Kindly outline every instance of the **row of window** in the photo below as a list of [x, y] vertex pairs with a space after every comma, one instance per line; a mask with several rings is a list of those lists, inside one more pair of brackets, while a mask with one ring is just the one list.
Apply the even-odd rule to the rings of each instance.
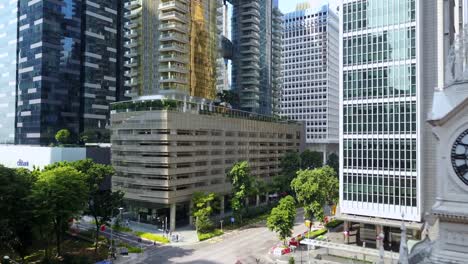
[[374, 103], [354, 105], [346, 105], [343, 110], [343, 126], [344, 134], [401, 134], [416, 133], [416, 102], [412, 101], [413, 102], [400, 102], [378, 103]]
[[372, 68], [357, 70], [344, 71], [343, 78], [344, 100], [360, 99], [365, 98], [401, 97], [402, 96], [415, 96], [416, 92], [416, 67], [415, 63], [410, 65], [386, 66], [387, 67]]
[[343, 199], [346, 200], [364, 202], [395, 205], [410, 206], [417, 206], [416, 202], [417, 194], [417, 181], [415, 177], [405, 177], [382, 175], [363, 175], [347, 173], [344, 173], [343, 178]]
[[416, 171], [416, 154], [417, 152], [415, 139], [397, 139], [345, 139], [343, 143], [343, 165], [345, 169], [362, 169], [383, 170]]
[[401, 60], [416, 59], [416, 32], [415, 27], [401, 29], [384, 31], [379, 33], [372, 33], [349, 37], [343, 39], [343, 62], [344, 66], [371, 63], [377, 63], [395, 60]]
[[345, 33], [360, 30], [405, 23], [414, 22], [416, 17], [415, 0], [394, 0], [390, 1], [374, 0], [364, 0], [348, 3], [343, 5], [343, 29]]

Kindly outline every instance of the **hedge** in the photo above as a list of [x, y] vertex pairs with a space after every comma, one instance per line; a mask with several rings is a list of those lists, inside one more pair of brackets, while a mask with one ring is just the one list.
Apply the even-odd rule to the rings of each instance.
[[325, 227], [330, 228], [334, 228], [342, 224], [345, 221], [335, 219], [331, 221], [326, 224], [325, 223]]
[[206, 233], [198, 233], [198, 237], [199, 241], [203, 241], [214, 237], [219, 236], [224, 234], [224, 232], [219, 229], [215, 229], [214, 231]]
[[167, 238], [160, 235], [157, 235], [152, 233], [148, 233], [136, 231], [136, 232], [133, 233], [141, 238], [142, 238], [153, 241], [153, 242], [157, 242], [161, 243], [166, 244], [170, 242]]

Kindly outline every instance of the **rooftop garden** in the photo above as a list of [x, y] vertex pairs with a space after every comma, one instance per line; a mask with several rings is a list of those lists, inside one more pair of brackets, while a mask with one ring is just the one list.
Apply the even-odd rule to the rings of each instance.
[[201, 115], [214, 115], [226, 117], [247, 119], [252, 120], [259, 121], [283, 123], [298, 124], [298, 123], [279, 116], [268, 116], [234, 109], [221, 106], [217, 106], [213, 104], [205, 104], [193, 102], [186, 102], [178, 100], [168, 99], [154, 99], [152, 100], [147, 100], [125, 101], [111, 104], [111, 114], [124, 112], [147, 111], [154, 111], [163, 110], [183, 112], [197, 113]]

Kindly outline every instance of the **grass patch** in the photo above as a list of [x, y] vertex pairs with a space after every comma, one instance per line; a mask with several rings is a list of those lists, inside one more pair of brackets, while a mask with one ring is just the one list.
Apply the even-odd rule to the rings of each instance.
[[206, 233], [201, 233], [199, 232], [197, 233], [199, 241], [203, 241], [214, 237], [219, 236], [224, 234], [224, 232], [219, 229], [215, 229], [214, 231]]
[[118, 247], [123, 247], [128, 249], [128, 253], [143, 253], [143, 250], [139, 247], [130, 246], [129, 244], [120, 242], [118, 245]]
[[325, 227], [330, 228], [334, 228], [342, 224], [343, 224], [344, 221], [335, 219], [331, 221], [326, 224]]
[[153, 242], [157, 242], [161, 243], [166, 244], [170, 242], [167, 238], [160, 235], [157, 235], [152, 233], [148, 233], [136, 231], [137, 232], [133, 232], [133, 233], [141, 238], [142, 238], [153, 241]]

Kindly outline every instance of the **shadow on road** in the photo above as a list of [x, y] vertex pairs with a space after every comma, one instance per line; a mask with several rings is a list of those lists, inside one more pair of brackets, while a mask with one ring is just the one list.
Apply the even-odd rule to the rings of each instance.
[[194, 253], [194, 249], [192, 249], [168, 245], [161, 247], [152, 250], [152, 251], [147, 253], [145, 257], [139, 263], [144, 264], [150, 263], [153, 264], [180, 263], [211, 264], [215, 264], [222, 263], [222, 261], [218, 262], [207, 261], [203, 260], [196, 260], [188, 262], [184, 262], [178, 261], [178, 259], [192, 255]]

